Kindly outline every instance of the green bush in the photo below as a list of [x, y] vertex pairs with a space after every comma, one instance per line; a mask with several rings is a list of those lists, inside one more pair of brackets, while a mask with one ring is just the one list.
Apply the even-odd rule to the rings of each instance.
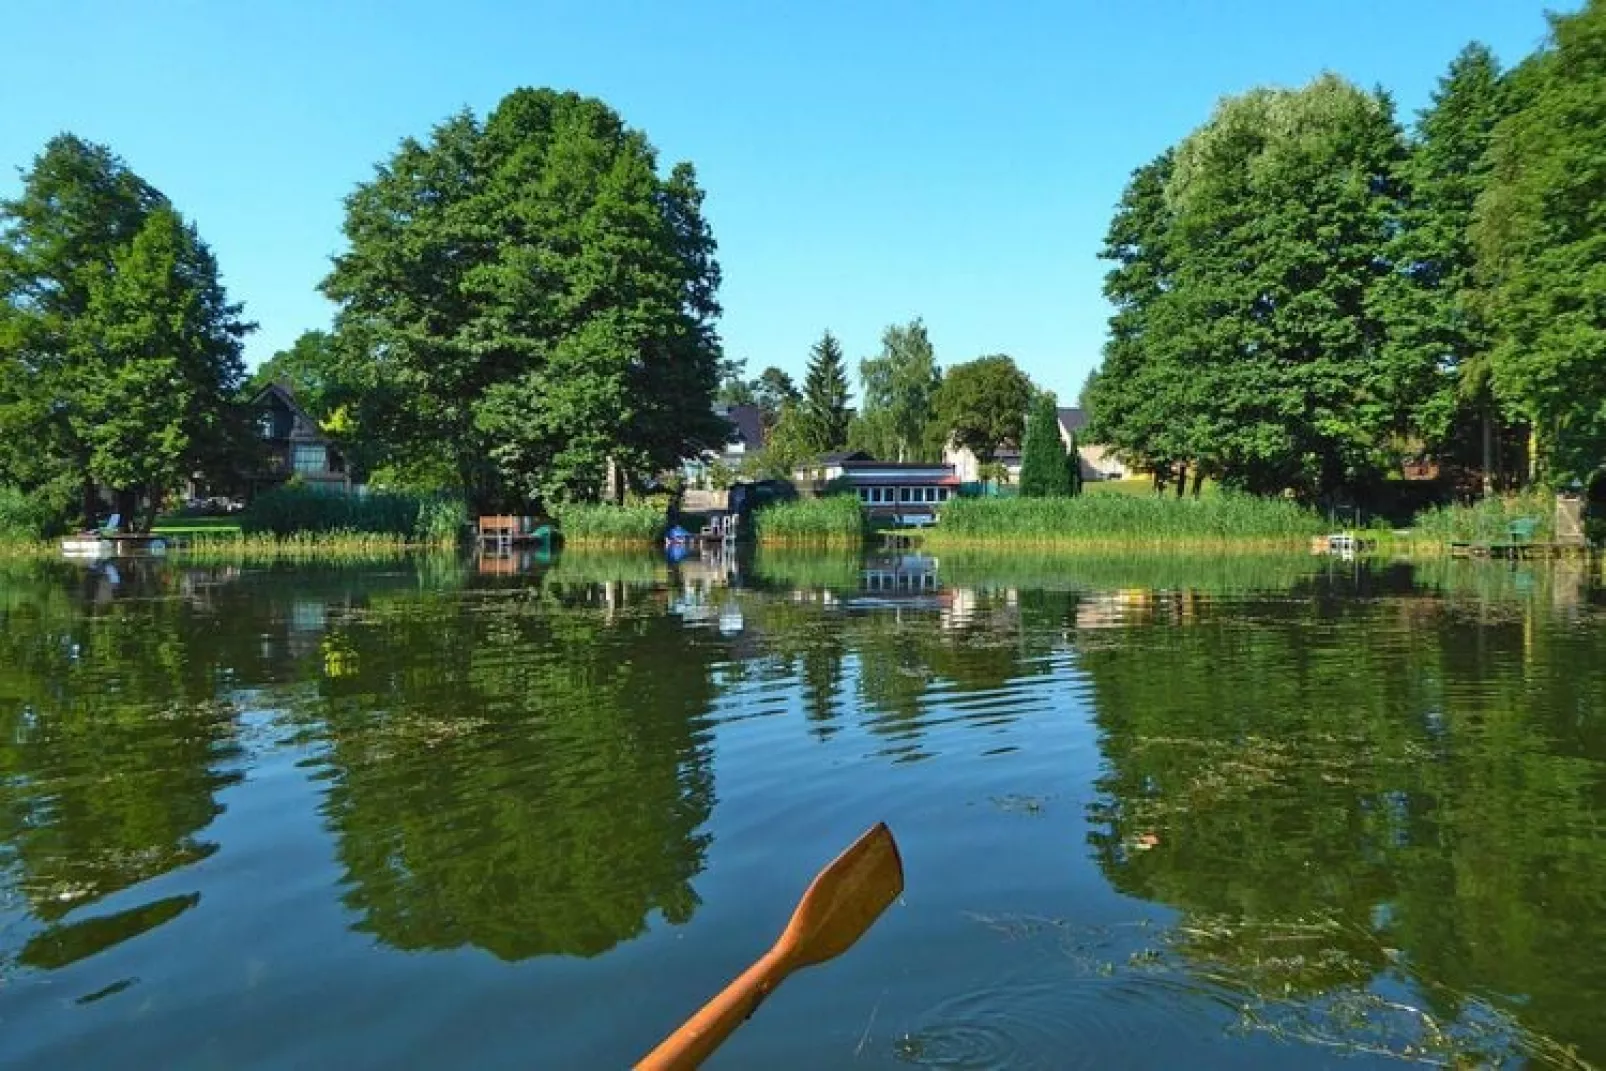
[[1509, 538], [1508, 526], [1512, 521], [1522, 517], [1535, 518], [1539, 523], [1532, 538], [1536, 541], [1551, 541], [1554, 537], [1555, 498], [1551, 493], [1529, 490], [1517, 494], [1484, 498], [1470, 505], [1455, 504], [1426, 510], [1417, 514], [1413, 526], [1416, 537], [1443, 542], [1502, 542]]
[[0, 486], [0, 542], [22, 542], [39, 540], [60, 530], [60, 511], [41, 494], [25, 492], [12, 486]]
[[760, 543], [831, 544], [859, 544], [867, 533], [865, 515], [855, 495], [841, 494], [811, 499], [804, 498], [771, 504], [753, 514], [757, 535]]
[[655, 543], [662, 538], [666, 525], [666, 509], [656, 503], [629, 505], [574, 503], [559, 507], [555, 514], [565, 545], [586, 544], [594, 545]]
[[247, 535], [266, 534], [282, 539], [286, 537], [332, 533], [385, 536], [405, 542], [439, 545], [458, 540], [468, 519], [463, 500], [447, 496], [380, 491], [362, 495], [329, 492], [289, 485], [258, 495], [242, 517], [240, 525]]
[[1072, 498], [960, 498], [946, 505], [930, 541], [1092, 544], [1170, 545], [1240, 542], [1294, 542], [1325, 531], [1328, 525], [1320, 515], [1287, 499], [1223, 493], [1201, 499], [1118, 495], [1083, 495]]

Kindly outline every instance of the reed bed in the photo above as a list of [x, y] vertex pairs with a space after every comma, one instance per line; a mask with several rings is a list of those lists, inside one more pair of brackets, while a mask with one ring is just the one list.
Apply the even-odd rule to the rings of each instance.
[[666, 526], [666, 511], [656, 504], [633, 504], [622, 505], [575, 503], [561, 507], [556, 516], [565, 546], [638, 546], [645, 543], [656, 543], [662, 539]]
[[831, 495], [812, 499], [800, 499], [772, 504], [756, 512], [754, 521], [759, 543], [770, 545], [857, 546], [862, 543], [867, 532], [865, 515], [856, 497], [849, 495]]
[[1068, 498], [1029, 499], [1013, 498], [955, 500], [944, 508], [939, 526], [925, 539], [931, 547], [1012, 544], [1118, 550], [1126, 547], [1187, 548], [1196, 550], [1279, 549], [1305, 545], [1311, 536], [1325, 532], [1330, 524], [1315, 512], [1286, 499], [1224, 493], [1197, 499], [1114, 495], [1084, 495]]

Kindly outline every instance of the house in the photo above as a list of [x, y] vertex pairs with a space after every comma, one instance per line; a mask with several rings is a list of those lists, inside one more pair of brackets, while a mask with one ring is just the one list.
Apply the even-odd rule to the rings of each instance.
[[[1130, 476], [1129, 467], [1118, 457], [1102, 446], [1084, 441], [1081, 436], [1088, 422], [1086, 412], [1080, 408], [1062, 407], [1057, 410], [1059, 432], [1063, 445], [1068, 448], [1073, 434], [1078, 437], [1077, 446], [1082, 477], [1085, 482], [1124, 479]], [[950, 443], [944, 450], [944, 461], [952, 465], [963, 484], [981, 482], [981, 460], [971, 449]], [[993, 454], [993, 462], [1004, 467], [1007, 482], [1018, 485], [1022, 463], [1022, 452], [1019, 444], [1005, 443]]]
[[682, 472], [688, 484], [697, 485], [703, 483], [714, 465], [718, 464], [732, 471], [739, 469], [746, 460], [764, 448], [766, 440], [766, 430], [763, 410], [754, 404], [716, 405], [714, 412], [731, 425], [731, 436], [720, 452], [707, 451], [699, 457], [685, 459], [682, 463]]
[[1057, 410], [1059, 431], [1063, 443], [1068, 449], [1073, 435], [1077, 437], [1079, 460], [1083, 480], [1120, 480], [1129, 478], [1133, 474], [1125, 462], [1101, 445], [1082, 441], [1089, 418], [1085, 410], [1077, 407], [1062, 407]]
[[860, 451], [828, 453], [812, 463], [800, 467], [794, 474], [799, 484], [818, 494], [834, 483], [852, 490], [872, 518], [903, 524], [929, 524], [935, 521], [939, 506], [957, 493], [960, 483], [952, 465], [944, 463], [879, 461]]
[[322, 431], [317, 421], [302, 409], [287, 385], [272, 382], [260, 391], [252, 401], [257, 430], [265, 448], [265, 464], [250, 479], [253, 493], [268, 489], [298, 476], [308, 486], [323, 490], [350, 492], [352, 483], [345, 457]]

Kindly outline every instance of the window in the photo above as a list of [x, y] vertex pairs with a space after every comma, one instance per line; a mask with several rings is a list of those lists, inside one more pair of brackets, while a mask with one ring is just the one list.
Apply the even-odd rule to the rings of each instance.
[[321, 473], [327, 470], [327, 451], [325, 446], [318, 444], [297, 443], [292, 446], [292, 469], [298, 473]]
[[908, 487], [903, 487], [898, 489], [899, 491], [899, 501], [905, 503], [910, 502], [912, 489]]
[[863, 503], [867, 504], [871, 502], [872, 489], [863, 488], [859, 488], [857, 492], [859, 500]]
[[949, 488], [938, 488], [938, 502], [945, 502], [949, 496]]
[[924, 489], [924, 501], [929, 503], [936, 502], [936, 488], [932, 487], [928, 487]]

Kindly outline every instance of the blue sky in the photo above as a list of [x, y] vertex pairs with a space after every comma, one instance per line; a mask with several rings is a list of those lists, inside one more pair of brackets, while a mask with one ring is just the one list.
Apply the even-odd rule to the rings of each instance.
[[1509, 65], [1544, 39], [1543, 5], [1522, 0], [833, 0], [807, 3], [407, 0], [7, 0], [5, 65], [0, 65], [0, 194], [16, 192], [15, 169], [63, 129], [108, 144], [197, 223], [219, 257], [231, 292], [262, 327], [247, 347], [253, 364], [332, 315], [315, 287], [341, 243], [342, 198], [406, 137], [467, 105], [482, 114], [516, 86], [551, 86], [603, 97], [657, 144], [663, 164], [689, 158], [699, 167], [725, 274], [723, 335], [729, 353], [798, 373], [822, 328], [835, 330], [852, 360], [873, 353], [886, 323], [924, 316], [944, 365], [1002, 351], [1068, 401], [1097, 359], [1105, 328], [1099, 242], [1128, 173], [1206, 119], [1217, 98], [1261, 84], [1300, 85], [1325, 69], [1393, 91], [1405, 118], [1421, 108], [1449, 60], [1470, 39], [1484, 40]]

